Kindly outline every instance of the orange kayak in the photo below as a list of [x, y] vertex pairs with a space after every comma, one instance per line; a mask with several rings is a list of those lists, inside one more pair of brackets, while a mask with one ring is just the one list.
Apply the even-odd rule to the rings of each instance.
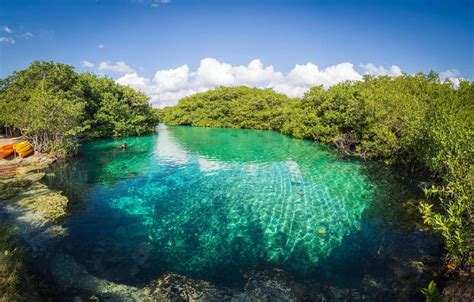
[[0, 150], [0, 158], [6, 158], [12, 154], [13, 154], [13, 147], [12, 149], [6, 150]]
[[11, 143], [13, 144], [9, 144], [1, 146], [0, 147], [0, 151], [4, 151], [11, 150], [13, 149], [13, 145], [15, 144]]
[[18, 153], [18, 154], [23, 158], [29, 155], [34, 151], [32, 147], [28, 148], [30, 149], [23, 150]]

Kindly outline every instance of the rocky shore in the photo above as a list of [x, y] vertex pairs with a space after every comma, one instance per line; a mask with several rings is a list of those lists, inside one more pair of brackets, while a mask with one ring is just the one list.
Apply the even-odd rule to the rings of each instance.
[[46, 174], [42, 171], [53, 163], [55, 159], [43, 154], [34, 154], [36, 155], [23, 159], [16, 159], [0, 163], [0, 216], [7, 224], [15, 227], [21, 237], [27, 244], [33, 256], [41, 255], [50, 250], [54, 249], [55, 243], [68, 232], [62, 227], [61, 220], [67, 215], [68, 199], [59, 192], [53, 191], [40, 181]]

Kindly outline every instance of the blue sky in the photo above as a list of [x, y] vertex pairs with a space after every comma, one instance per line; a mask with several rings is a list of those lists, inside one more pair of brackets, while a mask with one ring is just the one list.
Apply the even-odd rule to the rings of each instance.
[[[311, 67], [299, 71], [324, 77], [329, 71], [324, 69], [342, 63], [351, 63], [358, 74], [389, 72], [392, 65], [408, 73], [433, 70], [470, 79], [474, 79], [474, 25], [474, 1], [432, 1], [416, 0], [394, 1], [244, 1], [127, 0], [117, 1], [0, 0], [0, 78], [14, 71], [25, 68], [34, 60], [53, 60], [73, 65], [80, 71], [88, 70], [109, 75], [116, 79], [133, 72], [137, 77], [124, 82], [131, 85], [143, 84], [145, 91], [151, 85], [159, 85], [154, 76], [160, 70], [174, 70], [182, 65], [188, 68], [188, 83], [194, 77], [205, 58], [211, 58], [220, 64], [245, 67], [256, 58], [262, 65], [262, 70], [269, 66], [286, 77], [298, 64]], [[201, 86], [195, 85], [189, 89], [202, 90]], [[260, 82], [270, 82], [276, 78], [272, 77]], [[218, 79], [216, 84], [229, 82]]]

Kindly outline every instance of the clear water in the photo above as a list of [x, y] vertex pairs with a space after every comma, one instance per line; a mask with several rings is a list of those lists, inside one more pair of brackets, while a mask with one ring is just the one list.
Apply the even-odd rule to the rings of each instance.
[[[372, 181], [364, 163], [342, 159], [338, 154], [319, 144], [290, 138], [273, 132], [262, 131], [160, 126], [156, 135], [116, 140], [99, 140], [86, 143], [80, 149], [82, 156], [66, 165], [56, 167], [47, 175], [50, 184], [64, 191], [71, 199], [73, 213], [66, 222], [70, 232], [62, 246], [93, 274], [110, 280], [132, 284], [144, 284], [167, 270], [228, 285], [240, 284], [243, 272], [250, 266], [259, 265], [277, 266], [303, 277], [324, 278], [347, 285], [359, 281], [367, 267], [360, 259], [368, 259], [376, 252], [377, 244], [384, 234], [376, 229], [373, 219], [365, 217], [368, 209], [373, 209], [376, 196], [380, 196], [380, 186]], [[128, 144], [126, 152], [120, 149], [122, 141]]]

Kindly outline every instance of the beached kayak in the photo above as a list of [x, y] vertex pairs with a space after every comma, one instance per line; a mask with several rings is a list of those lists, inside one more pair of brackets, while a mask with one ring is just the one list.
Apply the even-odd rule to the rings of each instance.
[[12, 155], [14, 151], [13, 148], [12, 149], [2, 150], [0, 150], [0, 158], [6, 158], [11, 155]]
[[14, 151], [18, 153], [28, 150], [32, 146], [26, 141], [23, 142], [14, 144], [13, 147]]
[[0, 146], [0, 151], [4, 151], [13, 150], [13, 145], [15, 144], [11, 143], [13, 144], [8, 144]]
[[19, 155], [23, 158], [33, 153], [34, 150], [30, 145], [29, 149], [28, 149], [18, 152]]

